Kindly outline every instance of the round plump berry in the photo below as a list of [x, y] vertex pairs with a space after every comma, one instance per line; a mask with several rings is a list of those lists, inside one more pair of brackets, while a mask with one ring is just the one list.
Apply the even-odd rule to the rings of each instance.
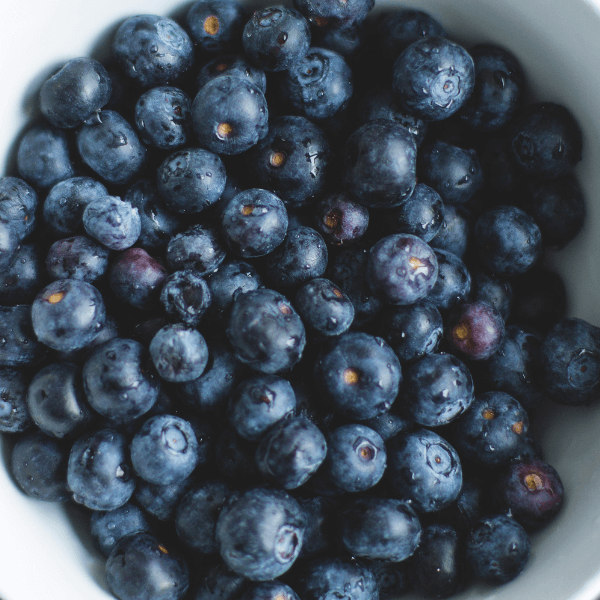
[[194, 380], [201, 376], [208, 361], [208, 348], [202, 335], [195, 329], [183, 323], [177, 323], [166, 326], [159, 330], [152, 340], [149, 349], [153, 362], [160, 377], [166, 381], [179, 383]]
[[471, 299], [473, 300], [486, 302], [496, 308], [504, 320], [506, 321], [511, 311], [513, 302], [513, 290], [511, 282], [507, 278], [496, 276], [479, 269], [471, 272]]
[[197, 271], [199, 275], [204, 276], [216, 271], [226, 256], [226, 250], [221, 237], [214, 227], [202, 224], [192, 226], [187, 230], [172, 237], [167, 247], [166, 258], [170, 270], [175, 271], [190, 269]]
[[119, 541], [128, 535], [134, 533], [150, 531], [150, 526], [141, 509], [134, 505], [128, 503], [120, 507], [110, 511], [94, 511], [91, 516], [90, 521], [90, 532], [95, 546], [107, 557]]
[[416, 163], [417, 147], [413, 136], [407, 129], [391, 121], [379, 120], [367, 123], [355, 131], [347, 140], [342, 159], [344, 167], [343, 180], [346, 189], [362, 204], [370, 208], [390, 208], [401, 205], [409, 198], [416, 184]]
[[289, 570], [300, 553], [306, 525], [303, 513], [296, 500], [284, 492], [277, 489], [255, 488], [245, 492], [234, 495], [222, 510], [217, 522], [216, 537], [221, 556], [231, 570], [254, 581], [266, 581], [277, 577]]
[[98, 62], [89, 58], [78, 58], [69, 61], [54, 75], [49, 79], [45, 81], [40, 90], [40, 107], [45, 117], [54, 125], [61, 128], [72, 128], [77, 126], [92, 117], [106, 105], [110, 99], [112, 88], [110, 76], [104, 67]]
[[139, 15], [128, 19], [119, 27], [112, 44], [113, 55], [125, 73], [145, 88], [173, 83], [193, 65], [193, 45], [187, 33], [174, 20], [154, 15]]
[[158, 189], [168, 209], [174, 212], [184, 214], [192, 214], [201, 212], [218, 201], [225, 188], [226, 180], [225, 167], [217, 154], [201, 148], [187, 148], [178, 151], [167, 157], [159, 167], [157, 171], [157, 181]]
[[181, 90], [171, 86], [160, 86], [149, 90], [140, 97], [135, 107], [135, 124], [144, 143], [157, 148], [169, 150], [185, 145], [190, 136], [191, 128], [191, 99]]
[[237, 358], [255, 370], [266, 373], [279, 373], [289, 370], [300, 360], [306, 341], [304, 326], [300, 318], [287, 299], [277, 292], [267, 289], [258, 289], [237, 296], [234, 300], [226, 333], [233, 347]]
[[428, 295], [426, 296], [426, 300], [436, 306], [440, 311], [444, 312], [467, 299], [471, 288], [471, 276], [464, 262], [458, 257], [450, 252], [438, 249], [434, 250], [438, 265], [438, 275], [435, 284]]
[[295, 592], [287, 585], [278, 581], [272, 581], [253, 584], [244, 594], [239, 600], [299, 600], [299, 598]]
[[473, 239], [479, 259], [493, 273], [503, 275], [514, 275], [523, 273], [530, 269], [540, 258], [542, 251], [542, 244], [541, 233], [535, 221], [522, 210], [514, 206], [501, 206], [483, 213], [475, 223]]
[[46, 266], [48, 273], [52, 279], [76, 279], [91, 283], [103, 275], [108, 270], [108, 260], [109, 252], [106, 248], [84, 236], [77, 236], [55, 242], [50, 248], [46, 260]]
[[0, 371], [0, 432], [11, 433], [17, 433], [27, 430], [32, 424], [32, 420], [29, 414], [27, 403], [27, 390], [29, 383], [29, 379], [23, 371], [16, 369], [1, 368]]
[[462, 207], [453, 205], [444, 205], [444, 219], [441, 227], [436, 235], [430, 242], [431, 247], [437, 250], [442, 250], [449, 252], [462, 259], [466, 252], [470, 239], [470, 234], [472, 229], [473, 219], [469, 211]]
[[126, 184], [139, 174], [145, 162], [146, 156], [146, 148], [140, 141], [134, 129], [119, 113], [109, 110], [100, 111], [97, 121], [87, 122], [78, 129], [76, 137], [78, 151], [84, 162], [100, 177], [110, 184]]
[[211, 304], [211, 293], [208, 285], [196, 270], [182, 270], [174, 273], [165, 280], [160, 296], [160, 300], [167, 314], [170, 318], [184, 323], [189, 326], [197, 326], [200, 322], [202, 317]]
[[393, 86], [394, 92], [400, 103], [410, 113], [430, 121], [436, 121], [444, 119], [455, 113], [468, 99], [472, 93], [475, 81], [475, 72], [473, 60], [464, 48], [444, 37], [426, 37], [415, 42], [405, 49], [396, 60], [393, 71]]
[[179, 417], [167, 414], [153, 417], [146, 421], [135, 435], [130, 445], [131, 461], [136, 473], [146, 481], [164, 486], [182, 481], [192, 473], [198, 462], [198, 443], [190, 423]]
[[102, 296], [98, 290], [87, 282], [70, 279], [56, 280], [44, 288], [34, 300], [31, 311], [33, 328], [38, 339], [43, 343], [56, 350], [63, 351], [70, 351], [83, 348], [91, 344], [101, 331], [106, 317], [106, 311]]
[[207, 82], [200, 90], [192, 103], [192, 124], [195, 136], [202, 147], [218, 154], [235, 155], [248, 150], [268, 133], [268, 110], [267, 103], [262, 91], [248, 79], [232, 76], [224, 75]]
[[239, 46], [247, 16], [247, 11], [245, 6], [235, 0], [203, 0], [192, 3], [186, 16], [186, 25], [192, 39], [202, 50], [213, 53], [227, 51]]
[[399, 498], [411, 501], [413, 508], [419, 512], [436, 512], [448, 506], [458, 497], [462, 484], [462, 466], [456, 450], [443, 438], [430, 430], [421, 429], [414, 432], [402, 433], [394, 437], [388, 444], [388, 468], [387, 475], [392, 488]]
[[188, 566], [183, 558], [162, 544], [154, 535], [143, 531], [124, 537], [113, 549], [106, 562], [106, 578], [109, 590], [121, 600], [141, 600], [141, 598], [155, 598], [159, 600], [181, 600], [186, 594], [189, 584]]
[[435, 285], [438, 275], [438, 262], [433, 250], [418, 237], [406, 234], [395, 234], [381, 239], [370, 249], [366, 276], [372, 290], [390, 304], [403, 305], [412, 304], [425, 298]]
[[253, 63], [266, 71], [285, 71], [305, 56], [309, 49], [311, 37], [308, 22], [297, 10], [280, 5], [257, 10], [245, 26], [242, 37], [244, 50]]
[[521, 452], [529, 426], [529, 421], [527, 413], [515, 399], [503, 392], [487, 392], [477, 396], [470, 408], [456, 424], [455, 437], [455, 443], [462, 456], [479, 464], [488, 465], [496, 465], [507, 464]]
[[360, 239], [366, 232], [369, 222], [369, 212], [366, 208], [352, 199], [347, 192], [335, 192], [325, 196], [318, 201], [315, 207], [315, 227], [327, 242], [335, 245], [348, 244]]
[[581, 160], [582, 146], [582, 134], [578, 124], [568, 109], [561, 105], [549, 102], [530, 104], [516, 115], [510, 133], [510, 147], [513, 157], [517, 162], [520, 168], [532, 175], [547, 179], [551, 179], [570, 174], [577, 163]]
[[87, 205], [83, 214], [83, 223], [87, 233], [106, 247], [112, 250], [124, 250], [134, 245], [141, 232], [141, 221], [138, 209], [116, 197], [107, 196], [93, 201]]
[[218, 57], [210, 61], [200, 68], [196, 82], [198, 91], [210, 81], [216, 77], [227, 76], [241, 77], [247, 79], [259, 88], [264, 95], [266, 91], [266, 74], [262, 69], [258, 68], [249, 62], [245, 55], [241, 54], [226, 54]]
[[39, 249], [35, 244], [22, 244], [16, 251], [11, 262], [0, 272], [0, 305], [31, 304], [45, 280]]
[[275, 375], [261, 374], [244, 380], [235, 390], [230, 397], [228, 413], [229, 421], [238, 434], [245, 439], [252, 441], [259, 441], [271, 427], [283, 419], [287, 419], [294, 415], [296, 408], [296, 400], [292, 385], [286, 380]]
[[350, 332], [336, 339], [322, 354], [317, 361], [314, 372], [315, 380], [327, 400], [334, 409], [348, 417], [360, 420], [367, 419], [388, 411], [396, 398], [402, 378], [400, 363], [393, 351], [384, 340], [362, 332]]
[[235, 254], [244, 258], [253, 258], [268, 254], [283, 242], [288, 228], [288, 218], [285, 206], [280, 198], [274, 194], [262, 189], [251, 189], [240, 193], [233, 197], [224, 208], [222, 222], [223, 234], [228, 245]]
[[466, 558], [476, 578], [492, 583], [499, 584], [509, 582], [521, 573], [528, 561], [531, 549], [531, 543], [529, 537], [523, 527], [513, 519], [505, 515], [497, 515], [482, 519], [476, 524], [467, 541], [466, 550]]
[[368, 497], [364, 497], [350, 502], [343, 509], [340, 516], [340, 539], [345, 548], [353, 556], [371, 559], [380, 559], [398, 562], [405, 560], [413, 554], [419, 544], [421, 533], [421, 526], [418, 516], [407, 502], [400, 500]]

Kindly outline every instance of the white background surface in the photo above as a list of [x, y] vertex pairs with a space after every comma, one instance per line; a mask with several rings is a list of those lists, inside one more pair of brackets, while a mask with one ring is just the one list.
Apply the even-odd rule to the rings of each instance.
[[[459, 31], [467, 42], [492, 41], [509, 46], [522, 61], [536, 97], [568, 104], [585, 129], [585, 158], [578, 170], [588, 202], [590, 214], [583, 235], [558, 258], [551, 258], [563, 275], [571, 292], [570, 313], [600, 324], [600, 199], [600, 15], [585, 0], [418, 0], [405, 4], [429, 9], [454, 35]], [[463, 597], [480, 600], [594, 600], [600, 593], [600, 405], [589, 408], [553, 407], [542, 419], [545, 428], [541, 439], [548, 459], [563, 477], [568, 496], [564, 512], [551, 528], [536, 537], [531, 565], [517, 581], [496, 590], [476, 589]], [[0, 21], [0, 162], [3, 168], [14, 138], [26, 122], [33, 92], [57, 64], [74, 57], [88, 55], [107, 35], [118, 18], [143, 13], [169, 14], [178, 3], [167, 0], [53, 0], [23, 0], [4, 7]], [[37, 502], [23, 496], [8, 477], [4, 463], [0, 463], [0, 600], [105, 600], [111, 597], [103, 588], [103, 566], [99, 558], [73, 530], [72, 523], [82, 524], [80, 512]]]

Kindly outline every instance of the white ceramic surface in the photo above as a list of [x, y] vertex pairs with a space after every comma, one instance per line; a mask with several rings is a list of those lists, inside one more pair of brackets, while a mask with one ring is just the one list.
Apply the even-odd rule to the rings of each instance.
[[[508, 47], [522, 60], [534, 98], [556, 101], [568, 105], [581, 124], [584, 132], [584, 159], [577, 170], [588, 202], [589, 215], [583, 234], [564, 251], [547, 259], [562, 273], [569, 290], [569, 313], [600, 325], [600, 129], [600, 0], [413, 0], [403, 4], [426, 9], [439, 19], [450, 33], [467, 43], [492, 41]], [[562, 514], [550, 528], [535, 536], [532, 560], [525, 573], [514, 582], [496, 589], [477, 587], [458, 597], [462, 600], [598, 600], [600, 594], [600, 402], [594, 406], [574, 408], [550, 406], [540, 420], [540, 438], [548, 461], [556, 467], [563, 479], [568, 497]], [[56, 64], [77, 56], [86, 55], [103, 43], [116, 20], [139, 13], [170, 14], [179, 4], [174, 0], [55, 0], [23, 0], [3, 5], [0, 22], [0, 170], [2, 172], [14, 138], [26, 122], [31, 95]], [[102, 561], [85, 540], [74, 533], [73, 525], [83, 526], [80, 512], [31, 500], [19, 492], [7, 474], [6, 460], [0, 462], [0, 600], [107, 600], [113, 597], [105, 590]]]

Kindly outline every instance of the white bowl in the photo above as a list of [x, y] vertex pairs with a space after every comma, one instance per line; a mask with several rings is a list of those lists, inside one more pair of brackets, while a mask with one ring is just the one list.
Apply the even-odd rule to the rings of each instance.
[[[600, 325], [600, 77], [598, 62], [600, 55], [600, 0], [413, 0], [405, 4], [430, 11], [456, 39], [469, 43], [491, 41], [509, 47], [522, 62], [534, 97], [566, 104], [582, 126], [584, 137], [584, 159], [576, 169], [587, 199], [588, 218], [582, 234], [562, 252], [547, 257], [563, 276], [569, 292], [569, 314]], [[534, 537], [532, 558], [525, 572], [513, 582], [498, 588], [472, 587], [457, 600], [598, 600], [600, 593], [600, 401], [595, 406], [574, 408], [549, 405], [546, 414], [540, 415], [540, 439], [547, 460], [559, 470], [567, 493], [563, 511], [552, 525]], [[0, 46], [0, 158], [5, 159], [13, 149], [13, 140], [26, 122], [33, 92], [59, 62], [86, 55], [105, 41], [115, 22], [129, 15], [150, 13], [170, 15], [180, 4], [175, 0], [105, 0], [95, 3], [78, 0], [27, 0], [12, 3], [2, 11]], [[19, 491], [7, 473], [7, 461], [0, 465], [0, 600], [108, 600], [112, 598], [105, 586], [102, 559], [72, 527], [84, 528], [80, 511], [29, 499]]]

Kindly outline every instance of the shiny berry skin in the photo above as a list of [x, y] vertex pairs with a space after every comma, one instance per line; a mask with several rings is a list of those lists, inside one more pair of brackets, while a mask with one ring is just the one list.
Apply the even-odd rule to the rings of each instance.
[[166, 257], [167, 264], [170, 270], [175, 271], [194, 269], [201, 277], [216, 271], [220, 264], [225, 260], [226, 252], [223, 241], [218, 231], [210, 225], [197, 224], [171, 238], [167, 246]]
[[124, 250], [134, 245], [141, 232], [141, 221], [138, 209], [132, 206], [129, 202], [123, 201], [117, 197], [106, 196], [106, 197], [94, 200], [87, 205], [83, 214], [83, 223], [87, 234], [111, 250]]
[[202, 317], [211, 304], [211, 292], [205, 279], [201, 277], [197, 271], [190, 269], [175, 272], [166, 279], [160, 295], [160, 300], [168, 316], [173, 320], [182, 322], [190, 326], [197, 326], [200, 322]]
[[435, 285], [438, 275], [438, 262], [433, 250], [418, 237], [406, 234], [395, 234], [381, 239], [370, 249], [367, 267], [367, 280], [372, 290], [388, 303], [398, 305], [405, 305], [412, 304], [425, 298]]
[[348, 192], [335, 192], [325, 196], [318, 201], [315, 207], [315, 227], [328, 243], [336, 245], [348, 244], [359, 240], [366, 232], [369, 222], [369, 214], [368, 209], [352, 199]]

